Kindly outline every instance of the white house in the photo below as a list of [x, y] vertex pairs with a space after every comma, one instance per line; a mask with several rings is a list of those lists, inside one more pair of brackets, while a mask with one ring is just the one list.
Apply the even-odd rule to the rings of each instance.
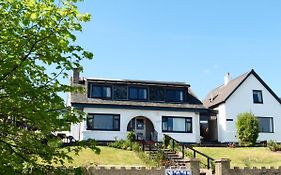
[[225, 77], [224, 84], [211, 91], [208, 95], [203, 102], [206, 107], [213, 109], [218, 111], [217, 120], [217, 140], [220, 142], [237, 142], [238, 140], [236, 136], [236, 128], [235, 124], [237, 115], [244, 112], [251, 112], [258, 118], [260, 126], [260, 131], [258, 141], [270, 140], [271, 139], [276, 141], [281, 142], [281, 127], [277, 125], [281, 124], [281, 101], [278, 97], [271, 89], [260, 77], [254, 70], [252, 70], [232, 80], [229, 72]]
[[201, 101], [197, 99], [191, 91], [190, 84], [179, 82], [141, 81], [135, 80], [118, 80], [108, 79], [86, 78], [81, 78], [78, 71], [74, 70], [72, 86], [80, 86], [85, 89], [85, 93], [71, 93], [68, 100], [70, 106], [81, 109], [88, 114], [86, 120], [80, 123], [71, 126], [71, 133], [74, 138], [78, 140], [96, 139], [98, 141], [112, 141], [121, 139], [125, 139], [128, 131], [135, 131], [139, 140], [147, 140], [162, 141], [164, 133], [181, 142], [190, 143], [198, 143], [200, 140], [200, 114], [208, 113], [208, 109], [204, 107]]

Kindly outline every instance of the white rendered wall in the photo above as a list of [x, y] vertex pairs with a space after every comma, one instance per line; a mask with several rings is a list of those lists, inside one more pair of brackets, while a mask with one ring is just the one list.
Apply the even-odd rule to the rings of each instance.
[[[95, 113], [116, 114], [120, 114], [120, 131], [104, 131], [90, 130], [86, 130], [86, 120], [81, 123], [80, 131], [81, 135], [80, 136], [80, 140], [86, 140], [91, 138], [98, 140], [116, 140], [125, 139], [127, 134], [127, 125], [131, 119], [137, 116], [143, 116], [151, 120], [154, 126], [154, 128], [158, 133], [158, 141], [163, 141], [163, 133], [171, 136], [177, 140], [181, 142], [195, 142], [199, 143], [200, 139], [199, 118], [199, 113], [191, 112], [185, 112], [154, 110], [145, 110], [123, 109], [119, 109], [97, 108], [84, 108], [84, 112], [89, 113]], [[167, 116], [188, 117], [192, 117], [192, 125], [193, 133], [167, 133], [169, 132], [162, 133], [162, 116]], [[78, 132], [77, 130], [74, 132]]]
[[[220, 114], [219, 115], [220, 124], [221, 124], [219, 132], [219, 137], [221, 142], [236, 142], [239, 140], [236, 136], [236, 128], [235, 124], [237, 120], [236, 118], [239, 113], [246, 112], [252, 112], [255, 116], [264, 117], [273, 117], [273, 123], [274, 133], [260, 133], [257, 141], [269, 140], [271, 139], [276, 141], [281, 142], [281, 127], [277, 125], [281, 123], [281, 105], [270, 93], [256, 78], [254, 75], [250, 75], [244, 82], [230, 97], [225, 104], [225, 113], [223, 110], [219, 110]], [[253, 103], [253, 90], [261, 90], [263, 98], [263, 104], [257, 104]], [[233, 121], [226, 121], [227, 117], [229, 119], [233, 119]]]

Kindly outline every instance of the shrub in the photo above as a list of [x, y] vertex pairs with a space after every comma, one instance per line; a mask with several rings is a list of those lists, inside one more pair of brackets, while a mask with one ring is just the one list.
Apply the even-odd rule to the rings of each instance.
[[242, 146], [254, 146], [256, 143], [258, 137], [259, 131], [259, 123], [256, 117], [251, 113], [245, 112], [247, 113], [244, 113], [238, 114], [237, 119], [236, 125], [237, 129], [237, 133], [239, 141], [239, 144]]
[[164, 135], [163, 141], [164, 143], [165, 148], [167, 148], [169, 146], [171, 139], [168, 135]]
[[120, 141], [116, 141], [114, 142], [109, 144], [108, 146], [110, 147], [119, 148], [117, 149], [122, 149], [122, 148], [124, 144], [125, 140], [118, 140]]
[[267, 143], [267, 147], [272, 151], [276, 152], [277, 151], [281, 151], [281, 144], [279, 144], [272, 140], [271, 140]]
[[128, 141], [130, 140], [126, 140], [123, 142], [123, 146], [122, 144], [121, 149], [127, 150], [131, 150], [132, 142]]
[[138, 152], [140, 152], [142, 149], [140, 145], [136, 142], [135, 141], [132, 145], [132, 150]]
[[129, 142], [134, 142], [135, 140], [135, 133], [132, 131], [131, 131], [127, 133], [127, 140], [131, 141]]

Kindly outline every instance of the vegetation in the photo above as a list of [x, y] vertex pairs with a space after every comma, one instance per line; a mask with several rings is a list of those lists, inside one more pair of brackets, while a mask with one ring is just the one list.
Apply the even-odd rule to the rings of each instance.
[[236, 125], [237, 129], [237, 133], [240, 145], [245, 146], [254, 146], [256, 143], [258, 137], [259, 131], [259, 123], [256, 117], [251, 113], [242, 113], [237, 116], [237, 121]]
[[140, 147], [139, 143], [135, 142], [135, 134], [132, 130], [131, 132], [128, 132], [127, 137], [127, 139], [125, 140], [118, 140], [114, 142], [109, 144], [108, 146], [111, 147], [121, 149], [132, 151], [131, 150], [138, 152], [141, 151], [141, 145]]
[[[74, 34], [82, 30], [81, 23], [90, 20], [90, 14], [81, 14], [75, 4], [78, 0], [1, 0], [0, 6], [0, 99], [0, 174], [46, 174], [56, 170], [51, 165], [52, 162], [62, 164], [67, 160], [71, 160], [71, 158], [67, 153], [75, 151], [77, 154], [84, 146], [71, 147], [62, 150], [60, 139], [52, 136], [52, 132], [62, 130], [69, 127], [69, 123], [78, 123], [83, 117], [83, 113], [65, 107], [64, 101], [57, 93], [66, 92], [77, 91], [77, 88], [66, 85], [58, 81], [59, 77], [67, 77], [67, 71], [77, 68], [82, 69], [80, 62], [83, 58], [91, 59], [93, 54], [85, 50], [80, 46], [75, 43], [76, 38]], [[92, 142], [89, 146], [97, 152], [99, 151]], [[39, 164], [38, 159], [45, 163]]]
[[170, 144], [172, 140], [171, 137], [167, 136], [169, 135], [165, 135], [164, 134], [163, 141], [165, 148], [169, 148], [168, 147]]
[[131, 131], [127, 133], [127, 140], [131, 142], [134, 142], [135, 140], [136, 135], [135, 135], [134, 131]]
[[141, 148], [140, 145], [136, 142], [131, 142], [128, 140], [120, 140], [109, 144], [108, 146], [111, 147], [119, 149], [127, 150], [132, 151], [132, 150], [138, 152], [142, 149]]
[[[268, 148], [264, 147], [240, 147], [232, 148], [210, 147], [193, 147], [197, 150], [215, 159], [224, 158], [229, 158], [231, 161], [231, 165], [232, 167], [236, 166], [241, 167], [260, 167], [265, 166], [267, 167], [274, 166], [276, 167], [281, 165], [281, 158], [280, 153], [270, 151]], [[199, 155], [197, 157], [203, 161], [201, 162], [207, 162], [205, 161], [207, 160]]]
[[128, 132], [126, 140], [119, 140], [109, 144], [108, 146], [111, 147], [115, 148], [120, 149], [131, 151], [131, 150], [135, 152], [142, 161], [148, 166], [155, 166], [159, 167], [159, 166], [163, 165], [163, 161], [165, 161], [164, 153], [162, 150], [158, 150], [158, 151], [152, 154], [149, 154], [149, 155], [143, 151], [141, 145], [137, 142], [135, 140], [135, 133], [133, 132]]
[[267, 144], [267, 146], [270, 150], [274, 152], [279, 151], [281, 151], [281, 144], [279, 144], [272, 140], [270, 140]]
[[91, 165], [96, 165], [117, 166], [146, 166], [146, 164], [139, 157], [138, 153], [133, 151], [129, 151], [123, 150], [118, 149], [105, 146], [99, 146], [97, 147], [101, 149], [100, 155], [95, 154], [91, 149], [84, 149], [80, 151], [78, 156], [74, 151], [67, 155], [72, 156], [73, 160], [72, 162], [66, 162], [65, 165], [68, 166], [79, 167], [83, 167]]

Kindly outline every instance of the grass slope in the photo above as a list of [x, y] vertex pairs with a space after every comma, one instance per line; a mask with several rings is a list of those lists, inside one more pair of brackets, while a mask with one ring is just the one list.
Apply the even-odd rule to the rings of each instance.
[[[268, 167], [272, 166], [276, 167], [281, 166], [281, 153], [275, 152], [271, 152], [268, 148], [260, 147], [238, 148], [233, 148], [203, 147], [195, 147], [195, 149], [206, 154], [207, 155], [216, 159], [223, 158], [229, 158], [231, 161], [231, 167], [237, 166], [240, 167], [264, 167], [262, 166]], [[200, 158], [200, 156], [197, 157]]]
[[101, 147], [103, 146], [99, 147], [101, 149], [101, 153], [98, 155], [93, 152], [93, 151], [89, 149], [85, 149], [80, 152], [78, 156], [74, 154], [75, 153], [69, 155], [73, 157], [73, 159], [74, 159], [72, 163], [67, 163], [64, 165], [69, 166], [75, 166], [73, 167], [91, 165], [91, 164], [98, 165], [106, 165], [111, 166], [109, 165], [118, 166], [145, 166], [145, 165], [135, 152], [131, 151], [122, 150], [109, 147]]

